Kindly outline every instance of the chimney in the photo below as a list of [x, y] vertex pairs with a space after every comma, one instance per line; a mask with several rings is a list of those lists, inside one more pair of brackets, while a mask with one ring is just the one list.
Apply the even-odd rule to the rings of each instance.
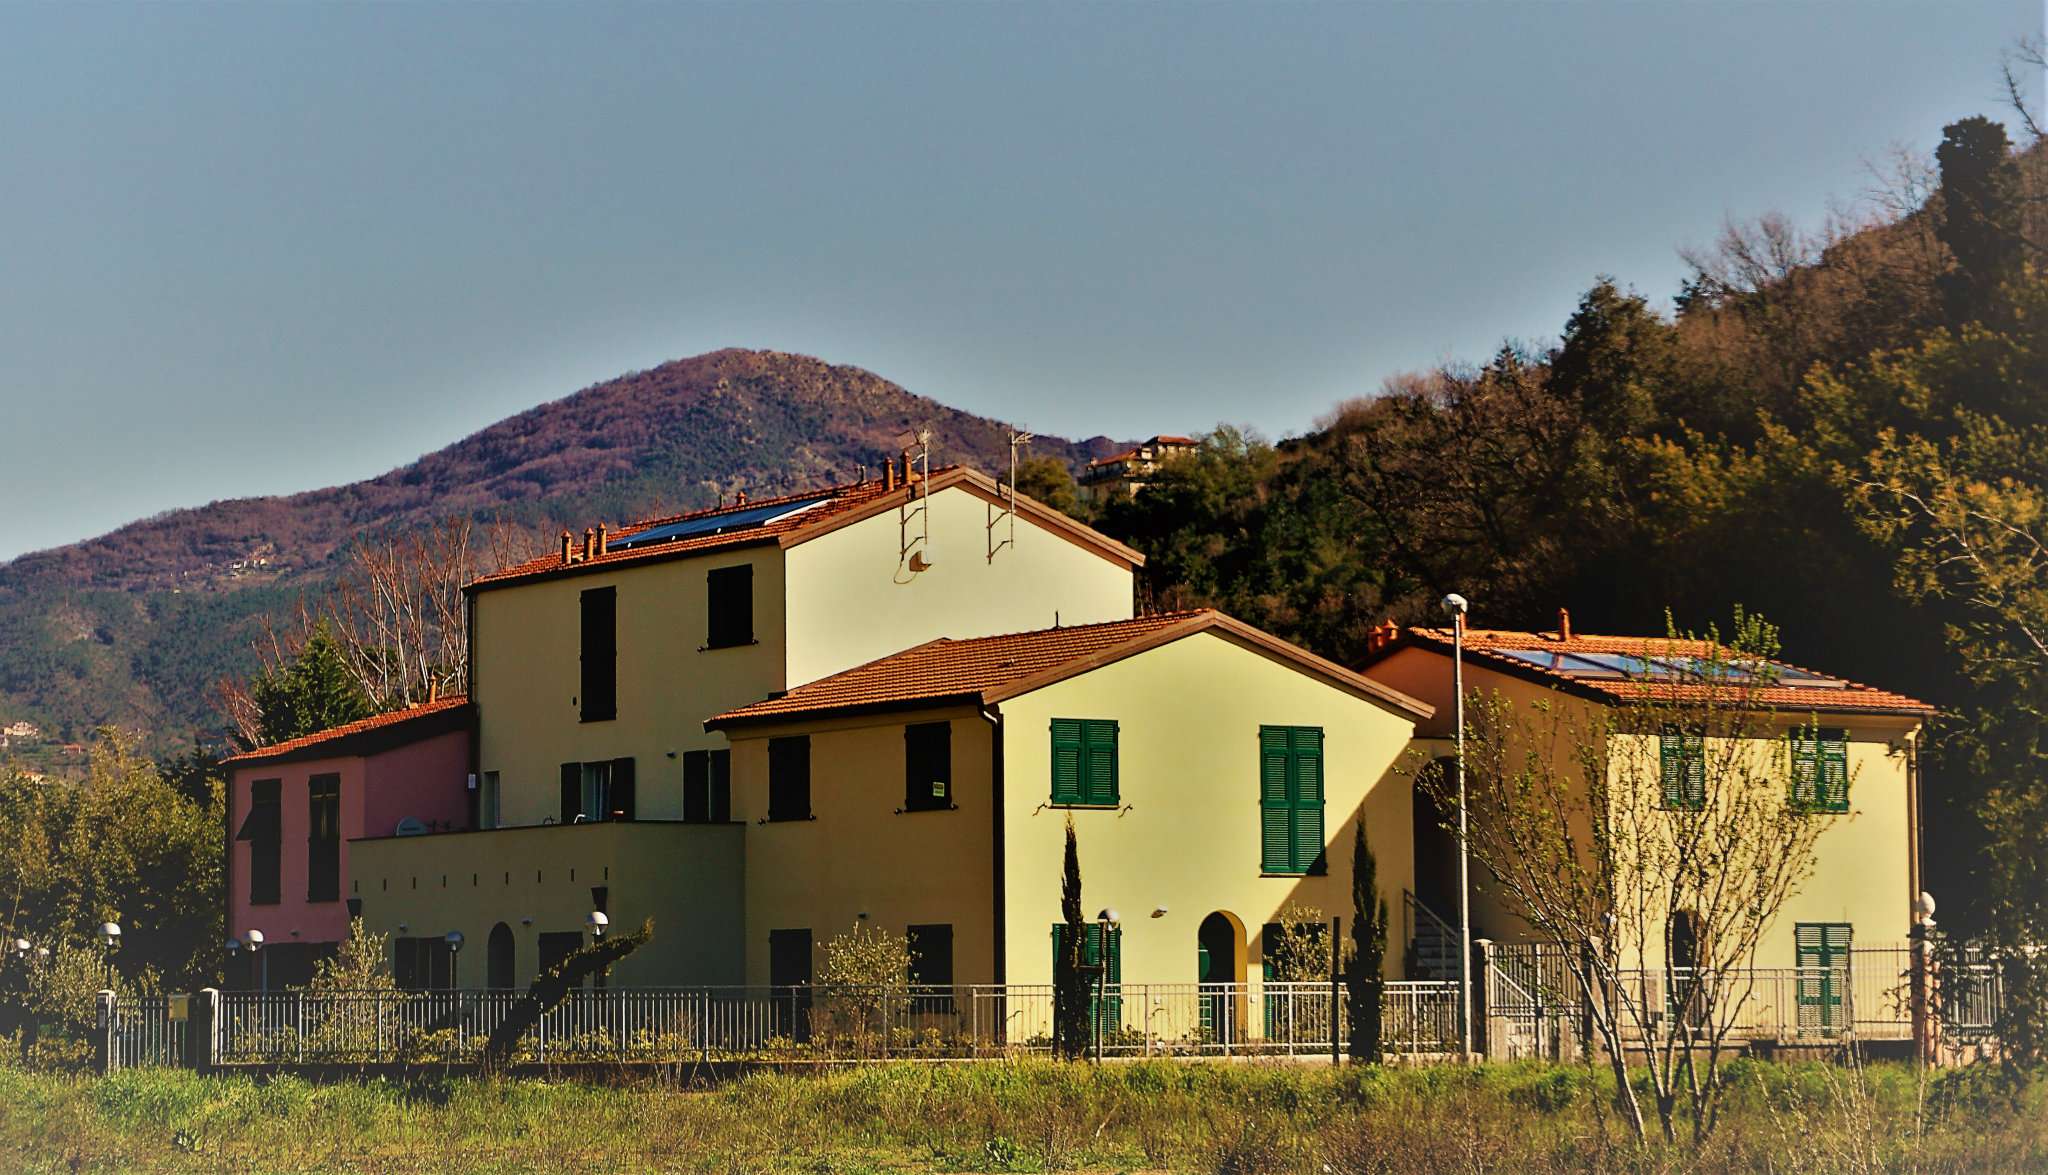
[[885, 491], [896, 489], [897, 477], [897, 467], [894, 459], [884, 459], [884, 487]]
[[560, 538], [561, 542], [561, 555], [562, 561], [565, 565], [573, 562], [573, 540], [571, 532], [566, 529], [561, 532]]
[[1569, 611], [1561, 606], [1558, 611], [1558, 636], [1561, 641], [1568, 641], [1572, 639], [1572, 634]]
[[1372, 626], [1367, 635], [1366, 650], [1368, 655], [1374, 654], [1392, 644], [1399, 636], [1399, 626], [1389, 618], [1382, 623]]
[[914, 481], [912, 455], [906, 450], [902, 455], [902, 480], [907, 487]]
[[596, 546], [597, 554], [602, 555], [606, 554], [608, 549], [607, 530], [607, 525], [600, 522], [596, 529]]
[[747, 496], [745, 491], [742, 489], [735, 492], [735, 505], [739, 505], [744, 506], [747, 502]]
[[590, 528], [586, 528], [583, 538], [583, 559], [587, 561], [593, 558], [596, 552], [596, 532]]

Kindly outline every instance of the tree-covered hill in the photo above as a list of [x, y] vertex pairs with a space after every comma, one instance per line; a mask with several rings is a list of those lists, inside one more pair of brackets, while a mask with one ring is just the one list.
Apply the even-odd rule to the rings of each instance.
[[[936, 459], [996, 469], [1008, 460], [1007, 425], [945, 407], [858, 368], [777, 352], [725, 350], [626, 375], [521, 413], [375, 479], [284, 497], [250, 498], [167, 512], [82, 543], [24, 556], [0, 567], [0, 721], [34, 720], [56, 741], [80, 739], [97, 724], [114, 723], [143, 731], [156, 749], [187, 745], [194, 733], [220, 729], [209, 688], [220, 678], [250, 674], [262, 617], [285, 615], [302, 599], [318, 598], [351, 544], [363, 536], [460, 517], [507, 523], [535, 537], [557, 526], [626, 521], [665, 510], [705, 505], [741, 489], [756, 496], [848, 479], [897, 451], [905, 429], [931, 428]], [[1071, 463], [1112, 448], [1106, 439], [1079, 444], [1041, 435], [1033, 451]]]

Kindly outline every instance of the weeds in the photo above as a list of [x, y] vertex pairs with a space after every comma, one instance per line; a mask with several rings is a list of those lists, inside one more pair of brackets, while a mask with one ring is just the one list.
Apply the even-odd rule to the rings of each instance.
[[1731, 1066], [1722, 1126], [1703, 1149], [1635, 1145], [1610, 1126], [1611, 1076], [1579, 1067], [1520, 1064], [1464, 1069], [1326, 1068], [1297, 1065], [1151, 1063], [1095, 1067], [1037, 1061], [928, 1066], [886, 1065], [808, 1075], [757, 1073], [710, 1090], [654, 1082], [630, 1088], [487, 1078], [313, 1085], [293, 1078], [198, 1077], [183, 1071], [136, 1071], [98, 1079], [0, 1069], [0, 1170], [369, 1170], [457, 1175], [478, 1171], [654, 1170], [704, 1173], [1150, 1171], [1351, 1175], [1507, 1171], [1520, 1175], [1611, 1170], [1677, 1175], [1758, 1170], [1943, 1172], [2048, 1169], [2048, 1121], [2039, 1091], [2016, 1097], [1965, 1070], [1923, 1085], [1910, 1069], [1743, 1062]]

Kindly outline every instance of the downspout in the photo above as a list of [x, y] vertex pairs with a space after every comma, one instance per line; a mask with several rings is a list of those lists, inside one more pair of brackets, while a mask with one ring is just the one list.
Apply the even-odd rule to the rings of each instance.
[[482, 777], [480, 763], [480, 748], [482, 713], [476, 697], [476, 648], [475, 639], [476, 592], [466, 592], [465, 597], [464, 622], [465, 626], [465, 690], [471, 717], [468, 727], [468, 774], [476, 784], [465, 792], [469, 828], [473, 830], [480, 828]]
[[991, 724], [991, 741], [990, 792], [992, 811], [993, 919], [992, 981], [998, 985], [1006, 984], [1006, 868], [1004, 814], [1004, 751], [1003, 722], [999, 707], [985, 707], [981, 711], [982, 717]]
[[1909, 855], [1909, 926], [1919, 921], [1919, 915], [1916, 909], [1919, 895], [1923, 890], [1922, 867], [1922, 848], [1921, 777], [1918, 750], [1922, 727], [1907, 734], [1908, 845]]

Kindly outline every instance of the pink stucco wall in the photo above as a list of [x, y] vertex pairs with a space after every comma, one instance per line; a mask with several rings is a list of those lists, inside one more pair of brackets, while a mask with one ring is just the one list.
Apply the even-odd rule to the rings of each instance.
[[[367, 836], [389, 836], [400, 818], [408, 816], [454, 828], [467, 827], [468, 734], [452, 731], [369, 756], [347, 756], [236, 768], [231, 776], [229, 837], [232, 866], [229, 899], [229, 934], [237, 938], [254, 928], [272, 944], [333, 942], [345, 937], [348, 921], [346, 899], [351, 895], [348, 842]], [[340, 775], [341, 879], [339, 899], [331, 902], [308, 903], [308, 780], [323, 773]], [[252, 845], [232, 839], [248, 816], [254, 780], [280, 779], [281, 861], [278, 903], [255, 905], [249, 901]]]

